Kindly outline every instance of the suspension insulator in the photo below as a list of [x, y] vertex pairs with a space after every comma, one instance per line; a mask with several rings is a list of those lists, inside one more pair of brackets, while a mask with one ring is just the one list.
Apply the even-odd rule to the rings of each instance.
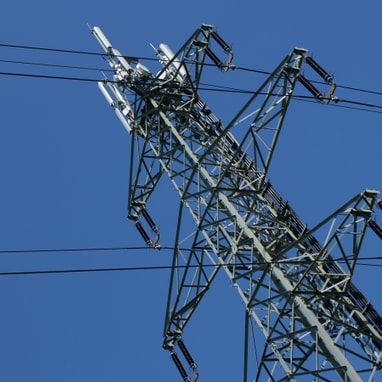
[[228, 52], [231, 51], [231, 50], [227, 43], [214, 31], [211, 32], [211, 37], [222, 47], [224, 51]]
[[176, 366], [182, 377], [184, 382], [189, 382], [191, 381], [185, 370], [178, 357], [176, 353], [172, 352], [171, 353], [171, 357]]
[[370, 219], [369, 219], [368, 223], [369, 225], [379, 238], [382, 240], [382, 229], [374, 220]]
[[219, 69], [223, 69], [224, 65], [216, 55], [207, 47], [205, 50], [206, 53], [209, 57], [215, 64]]
[[313, 94], [313, 96], [320, 100], [322, 100], [323, 96], [321, 92], [316, 89], [303, 75], [299, 74], [297, 77], [297, 78], [308, 91]]
[[142, 226], [140, 222], [136, 222], [136, 226], [139, 232], [147, 245], [151, 246], [152, 244], [151, 240], [146, 232]]
[[196, 363], [195, 363], [182, 340], [178, 340], [178, 345], [183, 354], [185, 358], [192, 370], [195, 370], [197, 367]]
[[148, 213], [146, 209], [142, 209], [141, 212], [145, 219], [149, 225], [153, 232], [158, 232], [159, 229], [158, 228], [155, 224], [151, 217]]
[[328, 82], [332, 82], [333, 80], [333, 78], [320, 66], [310, 57], [309, 56], [305, 58], [307, 63], [326, 81]]

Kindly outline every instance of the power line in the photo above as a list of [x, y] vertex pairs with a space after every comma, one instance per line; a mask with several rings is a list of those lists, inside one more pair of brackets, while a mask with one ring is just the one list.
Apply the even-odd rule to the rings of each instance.
[[[360, 108], [350, 107], [339, 104], [341, 103], [345, 103], [368, 107], [382, 110], [382, 105], [378, 105], [374, 104], [351, 100], [338, 98], [334, 103], [330, 103], [327, 105], [334, 107], [340, 107], [360, 111], [371, 112], [376, 113], [381, 115], [382, 111], [371, 110]], [[212, 88], [206, 87], [207, 88], [199, 87], [199, 90], [208, 91], [225, 92], [229, 93], [248, 94], [255, 94], [255, 92], [253, 91], [241, 89], [226, 87], [221, 87], [209, 84], [210, 85], [206, 85]], [[313, 96], [297, 95], [293, 94], [290, 98], [297, 100], [317, 103], [317, 98]], [[257, 93], [260, 95], [272, 95], [268, 93]], [[278, 94], [273, 94], [274, 95]]]
[[111, 69], [107, 69], [90, 67], [86, 66], [80, 66], [68, 65], [58, 64], [39, 62], [24, 61], [12, 60], [0, 59], [1, 64], [2, 63], [8, 63], [12, 64], [21, 65], [39, 66], [46, 67], [61, 68], [68, 69], [85, 70], [89, 71], [106, 72], [115, 72]]
[[90, 82], [98, 82], [101, 80], [99, 79], [84, 78], [78, 77], [61, 76], [53, 75], [47, 75], [37, 74], [25, 73], [5, 72], [0, 72], [0, 75], [7, 76], [23, 77], [36, 78], [44, 79], [65, 80], [71, 81]]
[[171, 269], [171, 266], [142, 266], [138, 267], [127, 267], [105, 268], [98, 268], [76, 269], [61, 269], [51, 270], [29, 271], [20, 271], [0, 272], [0, 276], [36, 275], [60, 274], [77, 273], [85, 273], [106, 272], [127, 271], [160, 270]]
[[[73, 247], [63, 248], [54, 248], [16, 249], [0, 250], [0, 254], [19, 254], [34, 253], [75, 252], [102, 252], [123, 251], [144, 250], [148, 250], [153, 251], [153, 249], [147, 246], [112, 246], [110, 247], [83, 247], [77, 248]], [[186, 252], [194, 250], [204, 250], [204, 247], [195, 247], [191, 248], [168, 246], [161, 246], [159, 250], [177, 250]], [[382, 260], [382, 256], [373, 256], [371, 257], [358, 257], [358, 260], [366, 261], [377, 260]], [[334, 259], [328, 260], [324, 259], [318, 261], [323, 262], [341, 262], [341, 259]], [[285, 260], [279, 261], [281, 262], [294, 263], [292, 262], [300, 263], [300, 260]], [[349, 261], [354, 260], [354, 256], [348, 256], [347, 259]], [[248, 263], [247, 266], [252, 265]], [[266, 262], [262, 263], [266, 265]]]
[[[100, 79], [87, 78], [81, 77], [75, 77], [52, 75], [35, 74], [29, 73], [4, 72], [0, 72], [0, 75], [6, 76], [23, 77], [27, 78], [48, 79], [58, 80], [77, 81], [82, 82], [99, 83]], [[371, 108], [376, 109], [380, 109], [381, 111], [358, 108], [335, 104], [328, 104], [335, 107], [341, 107], [347, 109], [373, 113], [382, 114], [382, 105], [379, 105], [344, 99], [341, 99], [337, 102], [352, 104]], [[243, 94], [253, 94], [256, 92], [253, 91], [236, 89], [228, 90], [208, 88], [199, 88], [200, 90], [207, 91], [233, 92]], [[292, 95], [291, 98], [298, 100], [305, 100], [318, 101], [314, 96]], [[270, 95], [267, 93], [257, 93], [260, 95]]]
[[[8, 48], [19, 49], [34, 50], [51, 52], [71, 54], [82, 55], [98, 56], [102, 57], [106, 57], [106, 54], [104, 53], [80, 50], [64, 49], [52, 48], [36, 46], [23, 45], [11, 44], [0, 43], [0, 47], [4, 47]], [[337, 88], [341, 88], [353, 91], [361, 92], [382, 96], [382, 92], [373, 90], [337, 84]], [[265, 75], [270, 75], [271, 72], [263, 70], [251, 68], [240, 66], [235, 66], [235, 70], [239, 70], [244, 71]], [[121, 55], [126, 59], [132, 61], [144, 60], [149, 61], [157, 61], [157, 59], [155, 58], [139, 56], [129, 56]], [[310, 80], [310, 82], [316, 83], [323, 84], [323, 82]], [[205, 63], [204, 66], [216, 66], [213, 64]], [[75, 67], [78, 69], [80, 67]]]
[[[82, 273], [114, 272], [129, 271], [144, 271], [163, 270], [193, 268], [199, 268], [201, 264], [195, 265], [187, 264], [189, 265], [162, 265], [126, 267], [112, 267], [94, 268], [72, 269], [35, 270], [33, 271], [16, 271], [0, 272], [0, 276], [40, 275], [59, 274]], [[227, 265], [223, 264], [203, 264], [203, 268], [209, 267], [213, 268], [232, 267], [250, 267], [254, 264], [245, 264], [242, 263], [238, 264], [231, 264]], [[359, 266], [382, 267], [382, 264], [357, 263]], [[295, 260], [291, 260], [283, 263], [292, 264], [300, 264], [304, 262]], [[376, 257], [374, 258], [364, 258], [361, 260], [376, 260], [374, 259], [382, 260], [382, 257]], [[256, 263], [256, 265], [267, 264], [265, 263]], [[306, 260], [305, 262], [311, 263], [311, 261]], [[327, 260], [323, 260], [322, 262], [327, 262]]]
[[[0, 47], [11, 48], [16, 49], [33, 50], [51, 52], [70, 54], [81, 55], [95, 56], [102, 57], [106, 57], [105, 53], [94, 52], [81, 50], [61, 49], [36, 46], [25, 45], [11, 44], [0, 43]], [[149, 58], [141, 57], [141, 58], [123, 55], [123, 57], [128, 60], [135, 61], [139, 59], [148, 60], [157, 60], [154, 58]]]
[[0, 43], [0, 47], [11, 48], [16, 49], [33, 50], [44, 51], [62, 53], [75, 54], [82, 55], [103, 56], [105, 56], [105, 54], [97, 52], [93, 52], [80, 50], [75, 50], [52, 48], [37, 46], [10, 44]]
[[13, 254], [34, 253], [52, 253], [57, 252], [55, 253], [64, 252], [105, 252], [118, 251], [141, 250], [146, 250], [149, 248], [146, 246], [130, 246], [128, 247], [91, 247], [85, 248], [87, 247], [81, 248], [58, 248], [38, 249], [34, 249], [4, 250], [0, 250], [0, 254]]
[[367, 93], [368, 94], [372, 94], [382, 96], [382, 92], [378, 91], [371, 90], [354, 87], [343, 85], [337, 85], [337, 88], [340, 88], [354, 91]]
[[345, 103], [356, 105], [363, 106], [367, 107], [374, 108], [382, 109], [382, 106], [368, 103], [362, 102], [351, 100], [344, 99], [340, 99], [340, 102]]
[[[367, 109], [359, 107], [357, 107], [342, 105], [339, 103], [330, 103], [325, 105], [326, 106], [340, 108], [344, 108], [344, 109], [357, 111], [370, 113], [381, 114], [382, 114], [382, 111]], [[292, 96], [295, 100], [303, 102], [313, 103], [317, 103], [317, 102], [316, 98], [312, 97], [298, 96]], [[381, 108], [382, 108], [382, 106], [376, 105], [376, 107]], [[349, 103], [352, 101], [348, 101]]]
[[[32, 46], [9, 44], [0, 44], [0, 47], [5, 47], [17, 49], [24, 49], [44, 51], [62, 53], [98, 56], [105, 57], [105, 54], [101, 53], [86, 51], [62, 49]], [[62, 80], [88, 82], [98, 82], [99, 79], [53, 75], [7, 72], [0, 72], [0, 75], [9, 76], [24, 77], [46, 79]], [[376, 113], [380, 115], [381, 111], [365, 109], [365, 108], [378, 109], [382, 110], [382, 106], [374, 104], [345, 99], [339, 99], [335, 105], [331, 104], [333, 106], [338, 106], [338, 102], [345, 103], [351, 105], [361, 106], [359, 107], [351, 107], [340, 105], [343, 108], [359, 111]], [[7, 63], [30, 65], [71, 69], [76, 69], [94, 71], [102, 71], [102, 69], [69, 65], [54, 64], [23, 61], [5, 60], [0, 60], [0, 62]], [[199, 90], [233, 92], [243, 94], [253, 94], [253, 91], [210, 85], [210, 88], [201, 89]], [[377, 95], [382, 95], [382, 92], [341, 85], [337, 85], [337, 87], [360, 92]], [[241, 67], [236, 67], [237, 70], [252, 72], [265, 75], [270, 75], [270, 72], [251, 68]], [[314, 97], [308, 96], [308, 97], [293, 95], [292, 97], [296, 99], [305, 100], [314, 99]], [[123, 56], [128, 59], [135, 60], [142, 59], [149, 60], [149, 58], [141, 57], [129, 57]], [[103, 71], [111, 71], [109, 68]], [[310, 82], [321, 83], [317, 81], [312, 81]]]
[[[114, 246], [112, 247], [93, 247], [71, 248], [53, 248], [31, 249], [20, 249], [0, 250], [0, 254], [15, 254], [38, 253], [45, 253], [76, 252], [106, 252], [121, 251], [144, 250], [153, 250], [147, 246]], [[169, 246], [161, 246], [158, 250], [173, 250], [176, 248]], [[189, 251], [192, 249], [184, 248], [178, 248], [178, 250], [183, 251]], [[194, 249], [199, 249], [198, 247]]]
[[[382, 96], [382, 92], [373, 90], [349, 86], [344, 85], [336, 84], [336, 87], [348, 90], [367, 93], [368, 94], [372, 94], [380, 96]], [[268, 71], [266, 71], [260, 70], [242, 67], [236, 67], [237, 70], [239, 70], [251, 72], [260, 74], [269, 75], [272, 73]], [[317, 84], [325, 85], [325, 83], [321, 81], [311, 80], [308, 81]]]

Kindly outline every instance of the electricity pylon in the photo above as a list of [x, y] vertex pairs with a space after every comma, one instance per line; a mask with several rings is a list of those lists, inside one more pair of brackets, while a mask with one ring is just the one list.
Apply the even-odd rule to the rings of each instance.
[[[131, 136], [131, 160], [128, 205], [128, 217], [133, 220], [148, 246], [154, 249], [160, 248], [159, 230], [147, 210], [147, 203], [162, 176], [167, 175], [179, 196], [180, 202], [162, 346], [169, 351], [184, 381], [197, 381], [198, 369], [182, 340], [183, 331], [217, 274], [224, 271], [245, 305], [244, 381], [373, 381], [376, 374], [381, 378], [382, 318], [352, 282], [352, 277], [365, 233], [368, 226], [382, 239], [382, 230], [372, 218], [375, 204], [381, 205], [377, 190], [366, 190], [351, 199], [313, 228], [308, 228], [267, 179], [267, 173], [297, 80], [321, 103], [334, 101], [335, 84], [332, 77], [310, 57], [305, 49], [295, 48], [276, 67], [228, 124], [224, 125], [200, 97], [200, 82], [204, 67], [210, 63], [225, 71], [234, 70], [233, 55], [229, 46], [210, 25], [201, 25], [175, 54], [165, 43], [154, 49], [161, 66], [155, 75], [136, 59], [123, 56], [114, 48], [98, 27], [91, 29], [115, 74], [112, 80], [107, 78], [99, 82], [100, 89]], [[328, 89], [323, 95], [300, 73], [303, 65], [320, 77]], [[250, 347], [251, 331], [254, 327], [264, 336], [263, 346], [256, 363]], [[178, 347], [194, 374], [189, 377], [176, 351]], [[148, 227], [153, 231], [152, 236], [146, 232]], [[189, 215], [193, 225], [186, 219]]]

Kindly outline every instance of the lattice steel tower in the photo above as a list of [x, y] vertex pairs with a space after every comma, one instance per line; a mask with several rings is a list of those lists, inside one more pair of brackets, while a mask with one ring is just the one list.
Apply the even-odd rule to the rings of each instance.
[[[367, 189], [350, 200], [312, 229], [308, 228], [267, 179], [267, 173], [296, 82], [300, 82], [320, 103], [336, 102], [334, 79], [309, 56], [305, 49], [295, 48], [277, 66], [228, 124], [224, 125], [199, 96], [201, 76], [206, 63], [214, 64], [222, 71], [234, 70], [232, 50], [210, 25], [201, 25], [175, 54], [164, 43], [153, 49], [162, 67], [155, 75], [135, 59], [124, 57], [113, 47], [98, 26], [91, 29], [115, 74], [112, 79], [106, 78], [99, 82], [100, 89], [131, 136], [131, 158], [128, 215], [150, 248], [160, 248], [158, 228], [145, 208], [162, 175], [167, 175], [179, 195], [180, 202], [162, 346], [169, 351], [184, 381], [196, 381], [198, 373], [197, 367], [182, 340], [183, 331], [218, 272], [225, 272], [244, 303], [246, 319], [243, 381], [370, 381], [381, 377], [382, 318], [352, 282], [352, 277], [366, 229], [370, 227], [382, 239], [382, 230], [372, 218], [375, 204], [381, 205], [377, 191]], [[264, 339], [258, 363], [254, 362], [250, 341], [250, 327], [255, 327]], [[300, 72], [304, 64], [327, 85], [327, 92], [320, 92]], [[186, 213], [190, 214], [194, 224], [192, 229], [183, 221]], [[190, 365], [192, 376], [187, 375], [184, 360]], [[315, 237], [324, 237], [320, 243]], [[147, 234], [149, 227], [154, 234]]]

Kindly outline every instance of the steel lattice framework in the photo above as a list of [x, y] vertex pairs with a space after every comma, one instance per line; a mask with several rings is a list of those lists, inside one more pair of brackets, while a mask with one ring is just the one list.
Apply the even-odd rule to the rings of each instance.
[[[137, 60], [126, 58], [114, 49], [98, 27], [92, 29], [114, 71], [114, 78], [100, 81], [99, 87], [132, 138], [128, 214], [149, 246], [154, 249], [159, 247], [159, 231], [146, 209], [147, 203], [163, 174], [168, 176], [179, 195], [180, 204], [164, 329], [163, 347], [169, 351], [184, 380], [191, 381], [175, 351], [179, 348], [193, 371], [192, 381], [198, 378], [197, 368], [181, 339], [184, 329], [218, 272], [225, 272], [245, 304], [245, 363], [243, 380], [268, 381], [370, 381], [381, 372], [382, 318], [352, 282], [352, 277], [366, 229], [369, 225], [381, 237], [382, 231], [372, 219], [373, 208], [378, 199], [378, 191], [366, 190], [350, 200], [312, 229], [308, 228], [267, 179], [267, 173], [296, 81], [305, 86], [320, 102], [327, 103], [335, 99], [333, 78], [309, 57], [305, 49], [295, 48], [280, 63], [228, 124], [224, 125], [199, 96], [200, 79], [207, 59], [224, 72], [234, 68], [231, 49], [210, 25], [201, 25], [175, 54], [164, 43], [154, 49], [162, 68], [154, 75]], [[250, 329], [255, 326], [265, 339], [258, 365], [253, 361], [250, 348]], [[328, 92], [324, 96], [300, 72], [305, 63], [327, 82]], [[146, 222], [154, 233], [154, 241], [145, 230]], [[185, 214], [190, 215], [195, 225], [186, 224]], [[232, 135], [240, 125], [239, 138]], [[315, 237], [322, 237], [321, 243]]]

